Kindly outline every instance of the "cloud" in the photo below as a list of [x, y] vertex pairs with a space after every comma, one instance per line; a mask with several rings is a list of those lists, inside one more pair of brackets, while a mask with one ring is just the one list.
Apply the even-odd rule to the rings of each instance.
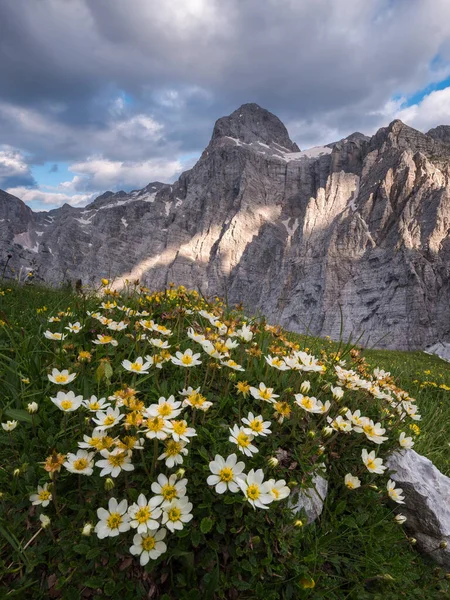
[[24, 155], [19, 151], [8, 146], [0, 146], [0, 188], [5, 188], [11, 186], [35, 186], [36, 183], [28, 165], [25, 161]]
[[[0, 40], [0, 81], [9, 81], [0, 90], [0, 127], [3, 143], [22, 149], [34, 162], [67, 162], [80, 165], [93, 162], [90, 156], [101, 156], [101, 175], [80, 171], [74, 186], [96, 181], [126, 182], [137, 188], [149, 167], [141, 166], [149, 162], [176, 163], [181, 155], [201, 151], [209, 141], [214, 121], [246, 102], [255, 102], [277, 114], [287, 125], [292, 137], [303, 147], [329, 142], [357, 130], [369, 133], [386, 124], [398, 109], [391, 98], [406, 97], [450, 75], [450, 3], [446, 0], [319, 0], [310, 3], [293, 0], [173, 0], [167, 3], [154, 0], [79, 0], [75, 2], [18, 0], [0, 3], [0, 21], [3, 25]], [[415, 117], [410, 109], [406, 117], [424, 124], [431, 106], [424, 102]], [[108, 175], [111, 162], [121, 175]], [[132, 184], [125, 170], [140, 179]]]
[[445, 89], [434, 91], [427, 95], [419, 102], [415, 104], [396, 111], [395, 117], [401, 120], [407, 124], [419, 130], [426, 131], [440, 124], [450, 124], [450, 86]]
[[139, 189], [152, 181], [158, 181], [167, 182], [172, 181], [187, 167], [177, 160], [169, 161], [158, 159], [139, 162], [125, 162], [108, 160], [101, 157], [91, 157], [87, 161], [71, 164], [69, 170], [76, 174], [72, 180], [61, 184], [66, 190], [84, 190], [95, 189], [104, 190], [125, 188], [127, 191], [131, 188]]
[[59, 170], [59, 168], [57, 164], [55, 164], [57, 163], [53, 164], [51, 168], [49, 169], [49, 173], [57, 173]]
[[75, 194], [69, 195], [62, 192], [47, 192], [42, 190], [23, 187], [18, 186], [9, 188], [6, 191], [10, 194], [16, 196], [31, 206], [32, 210], [47, 210], [61, 206], [66, 203], [75, 206], [83, 206], [91, 201], [98, 193]]

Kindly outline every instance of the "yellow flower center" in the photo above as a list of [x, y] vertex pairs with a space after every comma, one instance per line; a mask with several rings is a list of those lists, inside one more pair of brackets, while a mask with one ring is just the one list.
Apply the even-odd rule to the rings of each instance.
[[373, 459], [369, 459], [366, 464], [367, 468], [370, 470], [374, 470], [376, 467], [376, 465]]
[[240, 432], [237, 437], [236, 440], [237, 440], [237, 444], [242, 447], [248, 447], [250, 444], [250, 440], [248, 435], [243, 432]]
[[106, 523], [109, 529], [115, 529], [119, 527], [122, 522], [122, 516], [118, 513], [110, 513], [110, 515], [107, 519]]
[[92, 410], [96, 410], [96, 411], [100, 409], [100, 404], [97, 402], [90, 402], [89, 404], [89, 408]]
[[346, 485], [349, 489], [354, 489], [354, 485], [352, 481], [348, 481]]
[[181, 444], [170, 439], [166, 446], [166, 455], [169, 456], [175, 456], [179, 454], [181, 449]]
[[123, 453], [113, 454], [109, 454], [108, 459], [109, 463], [113, 466], [120, 466], [125, 462], [126, 454], [122, 452]]
[[168, 403], [164, 403], [158, 408], [158, 412], [162, 417], [170, 415], [173, 409], [171, 405]]
[[138, 372], [140, 372], [142, 369], [143, 365], [140, 363], [135, 362], [130, 364], [132, 365], [130, 366], [131, 370]]
[[167, 484], [161, 487], [161, 495], [163, 496], [164, 500], [170, 501], [176, 497], [177, 495], [176, 487], [172, 485]]
[[47, 490], [42, 490], [38, 495], [39, 499], [42, 501], [48, 500], [51, 496], [51, 492]]
[[68, 380], [68, 376], [66, 375], [60, 374], [55, 376], [55, 381], [58, 383], [64, 383]]
[[147, 420], [147, 424], [150, 431], [158, 432], [159, 431], [163, 430], [165, 425], [164, 420], [160, 417], [154, 417], [156, 418], [149, 419]]
[[223, 467], [219, 472], [219, 476], [222, 482], [229, 482], [233, 480], [233, 476], [234, 476], [232, 468], [228, 467]]
[[192, 356], [188, 355], [183, 355], [181, 359], [181, 362], [185, 365], [190, 365], [193, 361], [193, 360]]
[[142, 538], [142, 540], [141, 544], [144, 551], [150, 551], [154, 549], [156, 544], [155, 539], [153, 536], [147, 536]]
[[279, 498], [280, 494], [279, 490], [276, 488], [272, 488], [272, 490], [271, 490], [274, 497], [277, 499]]
[[206, 399], [200, 394], [196, 393], [194, 394], [193, 394], [188, 398], [190, 402], [193, 407], [199, 407], [203, 405]]
[[287, 402], [276, 402], [275, 407], [276, 411], [281, 415], [287, 417], [290, 415], [291, 411], [290, 407]]
[[105, 335], [101, 335], [103, 336], [100, 336], [100, 341], [105, 344], [111, 342], [113, 340], [112, 336]]
[[186, 431], [187, 429], [187, 425], [186, 421], [173, 421], [172, 423], [174, 432], [179, 435], [183, 435]]
[[375, 432], [374, 427], [373, 427], [369, 424], [365, 425], [363, 427], [364, 432], [368, 435], [371, 436], [375, 435]]
[[250, 428], [254, 431], [258, 433], [262, 432], [264, 428], [263, 426], [263, 422], [262, 421], [258, 419], [254, 419], [250, 424]]
[[272, 396], [272, 394], [268, 389], [262, 390], [260, 388], [259, 392], [260, 398], [264, 400], [269, 400]]
[[277, 358], [273, 358], [275, 359], [272, 359], [272, 365], [279, 367], [280, 366], [283, 364], [281, 359]]
[[136, 513], [135, 516], [135, 520], [137, 520], [139, 524], [143, 524], [147, 522], [151, 516], [151, 512], [148, 506], [143, 506], [145, 507], [141, 507]]
[[114, 415], [110, 414], [111, 415], [107, 415], [104, 420], [104, 425], [111, 425], [115, 422], [116, 418]]
[[65, 410], [67, 410], [71, 408], [73, 404], [74, 403], [70, 400], [66, 400], [68, 399], [61, 401], [61, 407]]
[[259, 498], [260, 494], [260, 490], [259, 486], [255, 484], [252, 484], [248, 486], [247, 491], [247, 496], [252, 500], [256, 500]]
[[168, 519], [173, 522], [179, 521], [181, 516], [181, 511], [179, 508], [175, 507], [173, 508], [171, 508], [168, 512]]
[[73, 466], [75, 470], [81, 471], [87, 468], [88, 466], [88, 460], [85, 458], [79, 458], [73, 462]]
[[309, 409], [313, 408], [314, 403], [310, 397], [305, 396], [305, 397], [302, 398], [301, 403], [304, 408]]

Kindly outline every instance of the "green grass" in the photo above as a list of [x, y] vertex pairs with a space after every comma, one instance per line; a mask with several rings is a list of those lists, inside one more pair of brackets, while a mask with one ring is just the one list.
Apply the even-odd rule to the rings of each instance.
[[[293, 530], [282, 504], [279, 513], [256, 511], [239, 503], [224, 505], [207, 489], [193, 492], [195, 519], [171, 544], [168, 557], [144, 568], [128, 552], [128, 545], [112, 539], [100, 540], [94, 535], [84, 538], [79, 532], [87, 520], [95, 523], [95, 510], [107, 494], [102, 487], [94, 492], [90, 481], [83, 480], [79, 491], [76, 476], [61, 478], [59, 493], [63, 507], [60, 512], [42, 511], [51, 515], [51, 527], [40, 530], [36, 510], [27, 499], [38, 483], [47, 480], [40, 464], [54, 447], [63, 452], [73, 451], [74, 439], [79, 439], [83, 425], [76, 415], [65, 421], [48, 399], [54, 392], [45, 377], [50, 365], [61, 368], [80, 350], [43, 339], [43, 330], [54, 329], [47, 321], [48, 317], [69, 308], [78, 316], [98, 307], [98, 298], [79, 296], [68, 289], [54, 290], [32, 286], [0, 288], [0, 377], [0, 421], [20, 417], [19, 427], [10, 435], [0, 430], [0, 576], [8, 597], [42, 599], [50, 597], [74, 599], [95, 597], [185, 599], [208, 598], [344, 600], [447, 599], [450, 587], [446, 574], [412, 547], [404, 530], [393, 521], [394, 508], [383, 500], [381, 491], [366, 487], [351, 493], [342, 486], [342, 475], [349, 466], [329, 463], [330, 490], [322, 516], [316, 523]], [[418, 352], [367, 350], [360, 353], [370, 366], [390, 371], [399, 386], [416, 398], [422, 418], [414, 449], [430, 458], [445, 473], [450, 475], [449, 451], [450, 415], [450, 392], [438, 386], [450, 386], [450, 366], [439, 358]], [[76, 381], [78, 393], [104, 396], [129, 381], [116, 366], [115, 354], [109, 353], [114, 369], [111, 386], [93, 352], [92, 364], [76, 367], [83, 375]], [[351, 346], [292, 334], [288, 336], [320, 358], [320, 351], [338, 352], [349, 361]], [[204, 449], [223, 428], [223, 423], [198, 424], [199, 439], [203, 445], [191, 460], [205, 462], [212, 452]], [[286, 375], [268, 370], [255, 359], [249, 372], [279, 390]], [[141, 385], [154, 399], [164, 389], [168, 395], [182, 384], [161, 378]], [[312, 430], [317, 437], [310, 442], [297, 431], [299, 470], [321, 432]], [[181, 328], [178, 316], [163, 298], [163, 308], [154, 307], [159, 319]], [[211, 391], [228, 401], [232, 395], [229, 381], [223, 375], [211, 385]], [[113, 494], [134, 496], [139, 492], [130, 476], [126, 483], [118, 477]], [[34, 400], [41, 408], [34, 419], [23, 409]], [[334, 449], [344, 457], [346, 450], [345, 444]], [[134, 356], [135, 348], [131, 346], [127, 356]], [[149, 385], [159, 386], [157, 395]], [[86, 332], [84, 341], [95, 336]], [[261, 347], [271, 341], [262, 338]], [[315, 588], [306, 586], [313, 579]], [[298, 479], [302, 471], [293, 471]]]

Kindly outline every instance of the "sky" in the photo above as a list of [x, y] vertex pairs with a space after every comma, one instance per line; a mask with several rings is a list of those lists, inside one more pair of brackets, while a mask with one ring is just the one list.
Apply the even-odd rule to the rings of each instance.
[[0, 3], [0, 188], [24, 200], [33, 210], [49, 210], [65, 203], [81, 207], [105, 191], [140, 189], [152, 181], [173, 182], [184, 171], [193, 166], [210, 139], [215, 120], [234, 111], [243, 103], [254, 102], [276, 114], [285, 124], [293, 140], [303, 149], [335, 141], [357, 131], [370, 135], [396, 118], [424, 132], [440, 124], [450, 124], [450, 0], [193, 0], [7, 0]]

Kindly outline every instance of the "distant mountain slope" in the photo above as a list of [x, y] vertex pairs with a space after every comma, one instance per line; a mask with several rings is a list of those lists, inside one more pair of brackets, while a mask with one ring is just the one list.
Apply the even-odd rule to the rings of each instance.
[[126, 279], [140, 279], [153, 289], [171, 282], [200, 288], [204, 293], [225, 295], [230, 302], [243, 302], [250, 310], [263, 312], [270, 320], [293, 330], [339, 337], [342, 316], [344, 335], [362, 335], [381, 346], [416, 349], [439, 340], [450, 341], [450, 185], [450, 145], [446, 144], [448, 127], [437, 128], [425, 135], [396, 120], [369, 138], [358, 132], [334, 144], [301, 152], [291, 140], [281, 120], [254, 104], [246, 104], [216, 123], [212, 138], [196, 165], [172, 185], [154, 183], [139, 191], [103, 194], [87, 207], [78, 209], [67, 206], [45, 213], [34, 213], [17, 198], [0, 193], [0, 256], [12, 251], [11, 266], [33, 269], [37, 277], [53, 283], [80, 278], [86, 283], [115, 275], [118, 286]]

